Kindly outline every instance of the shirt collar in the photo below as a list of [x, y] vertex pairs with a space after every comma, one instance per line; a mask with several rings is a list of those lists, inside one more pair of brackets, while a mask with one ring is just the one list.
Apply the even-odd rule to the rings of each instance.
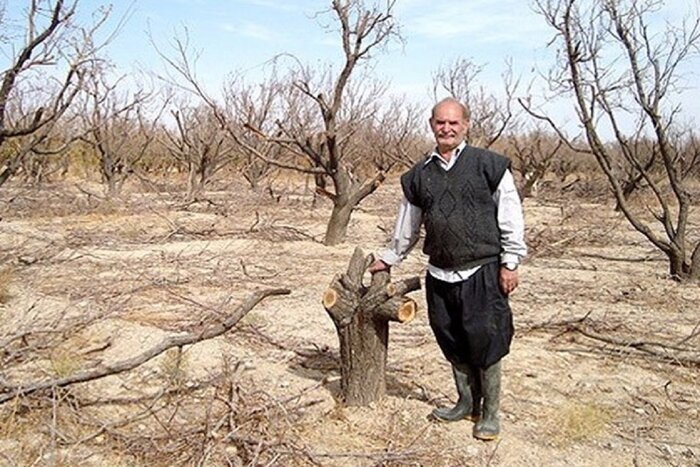
[[[439, 154], [436, 147], [428, 156], [425, 162], [426, 165], [431, 161], [436, 158], [440, 160], [445, 164], [449, 163]], [[466, 141], [462, 141], [453, 151], [452, 160], [455, 160], [466, 146], [467, 145]]]

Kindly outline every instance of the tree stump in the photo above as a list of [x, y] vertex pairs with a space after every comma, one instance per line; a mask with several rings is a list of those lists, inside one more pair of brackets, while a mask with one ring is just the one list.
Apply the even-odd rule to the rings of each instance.
[[347, 405], [364, 406], [383, 397], [386, 391], [386, 382], [385, 375], [390, 321], [406, 323], [413, 319], [417, 310], [417, 304], [413, 299], [403, 296], [407, 293], [420, 289], [420, 278], [414, 277], [391, 283], [389, 272], [374, 273], [369, 288], [362, 284], [362, 276], [374, 259], [372, 255], [365, 256], [359, 246], [354, 252], [348, 266], [346, 273], [336, 275], [324, 293], [322, 303], [335, 324], [340, 344], [341, 378], [341, 390], [344, 401]]

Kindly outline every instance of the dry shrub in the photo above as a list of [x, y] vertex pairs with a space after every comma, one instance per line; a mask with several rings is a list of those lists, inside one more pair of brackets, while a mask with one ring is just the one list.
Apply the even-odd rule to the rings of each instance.
[[612, 418], [612, 414], [610, 410], [594, 403], [574, 402], [564, 405], [556, 410], [551, 422], [549, 429], [551, 433], [551, 439], [556, 444], [560, 446], [564, 446], [583, 441], [594, 439], [604, 434]]
[[[82, 465], [79, 458], [80, 449], [102, 457], [100, 465], [141, 465], [158, 466], [181, 465], [264, 465], [278, 461], [278, 465], [312, 465], [303, 448], [294, 443], [290, 432], [300, 416], [298, 410], [305, 405], [296, 400], [280, 401], [259, 390], [254, 383], [240, 381], [237, 374], [219, 375], [208, 381], [185, 380], [184, 373], [185, 364], [177, 352], [169, 352], [161, 363], [161, 369], [170, 373], [167, 387], [162, 386], [159, 379], [150, 379], [155, 385], [140, 382], [144, 395], [92, 400], [91, 393], [71, 388], [39, 393], [0, 406], [0, 460], [12, 453], [19, 465], [30, 465], [42, 456], [64, 462], [68, 465]], [[50, 433], [60, 433], [60, 443], [56, 445]], [[7, 443], [15, 443], [23, 449], [19, 452]], [[179, 379], [174, 386], [172, 379]]]
[[566, 249], [566, 242], [562, 241], [562, 229], [558, 229], [550, 227], [534, 228], [526, 230], [526, 242], [528, 246], [528, 255], [531, 259], [536, 256], [559, 257], [562, 256]]
[[571, 173], [558, 179], [543, 181], [540, 185], [537, 198], [545, 202], [564, 203], [568, 201], [580, 201], [600, 203], [613, 198], [610, 188], [607, 181], [599, 171]]

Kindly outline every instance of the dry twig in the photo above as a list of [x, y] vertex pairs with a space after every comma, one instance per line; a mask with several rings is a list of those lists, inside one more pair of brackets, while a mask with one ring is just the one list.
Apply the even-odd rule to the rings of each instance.
[[700, 358], [698, 350], [688, 347], [683, 347], [679, 344], [693, 337], [692, 335], [676, 344], [672, 343], [654, 342], [635, 339], [624, 339], [602, 334], [594, 330], [592, 324], [588, 322], [591, 311], [580, 318], [555, 322], [549, 321], [528, 326], [521, 332], [530, 332], [536, 330], [560, 330], [556, 337], [569, 333], [576, 332], [587, 338], [626, 349], [630, 349], [676, 365], [686, 365], [700, 367]]
[[223, 322], [206, 328], [200, 332], [188, 333], [181, 335], [169, 336], [153, 347], [131, 358], [112, 364], [76, 373], [67, 377], [44, 381], [31, 382], [17, 385], [7, 385], [2, 388], [4, 394], [0, 394], [0, 404], [21, 396], [25, 396], [41, 390], [57, 387], [63, 387], [82, 382], [90, 381], [111, 375], [117, 374], [134, 369], [171, 348], [189, 345], [219, 336], [232, 328], [256, 305], [264, 298], [271, 295], [290, 294], [290, 289], [269, 289], [256, 292], [251, 295]]

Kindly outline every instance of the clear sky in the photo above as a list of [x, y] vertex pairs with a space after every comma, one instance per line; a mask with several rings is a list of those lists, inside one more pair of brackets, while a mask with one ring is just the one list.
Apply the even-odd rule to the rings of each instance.
[[[263, 73], [263, 65], [278, 54], [289, 53], [310, 64], [339, 63], [341, 58], [340, 39], [330, 15], [316, 15], [329, 7], [330, 0], [120, 0], [112, 3], [111, 28], [123, 17], [127, 21], [109, 47], [108, 54], [124, 73], [140, 68], [156, 71], [163, 66], [148, 37], [147, 30], [166, 53], [174, 36], [187, 28], [192, 46], [202, 53], [197, 68], [199, 75], [212, 90], [217, 89], [226, 75], [233, 72], [244, 72], [253, 78]], [[529, 0], [398, 0], [395, 12], [405, 40], [403, 44], [395, 43], [383, 54], [378, 54], [373, 61], [376, 75], [391, 82], [391, 90], [410, 99], [428, 102], [432, 73], [460, 56], [485, 66], [479, 80], [486, 86], [501, 89], [501, 74], [505, 67], [505, 60], [510, 58], [523, 82], [528, 82], [538, 70], [545, 72], [549, 67], [555, 51], [546, 46], [552, 35], [543, 19], [532, 10]], [[700, 115], [699, 93], [700, 64], [697, 60], [690, 71], [689, 89], [684, 110], [687, 115]], [[660, 19], [676, 23], [700, 0], [668, 0], [668, 7]], [[79, 0], [79, 9], [83, 19], [105, 2], [98, 0]], [[6, 0], [9, 14], [16, 17], [29, 0]]]
[[[264, 63], [278, 54], [291, 53], [306, 63], [337, 63], [341, 59], [340, 38], [336, 30], [323, 26], [335, 27], [329, 15], [317, 15], [331, 3], [326, 0], [141, 0], [115, 4], [113, 16], [118, 17], [130, 10], [128, 23], [111, 47], [111, 55], [123, 68], [138, 63], [150, 68], [155, 60], [145, 31], [150, 30], [158, 45], [165, 48], [177, 31], [188, 28], [192, 45], [201, 51], [199, 73], [213, 84], [230, 72], [243, 70], [252, 73]], [[549, 33], [540, 18], [531, 11], [526, 0], [477, 0], [465, 1], [443, 0], [398, 0], [396, 13], [405, 42], [392, 44], [385, 53], [376, 56], [374, 62], [378, 76], [391, 79], [394, 91], [427, 96], [432, 73], [440, 66], [458, 57], [465, 57], [485, 66], [484, 79], [499, 80], [506, 58], [513, 58], [520, 70], [528, 71], [548, 53], [545, 48]], [[81, 0], [81, 6], [88, 11], [100, 3], [95, 0]]]

